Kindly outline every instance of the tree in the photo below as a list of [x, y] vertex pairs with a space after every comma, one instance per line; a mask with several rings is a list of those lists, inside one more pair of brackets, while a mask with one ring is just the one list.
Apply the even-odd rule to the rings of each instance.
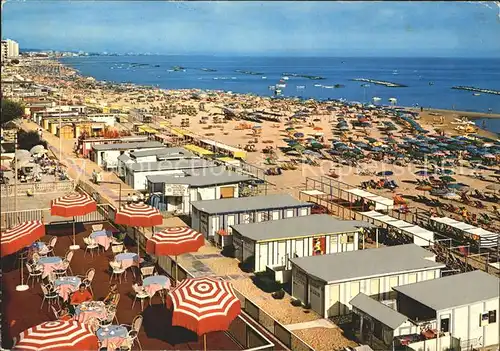
[[0, 123], [2, 126], [13, 120], [20, 118], [24, 115], [24, 106], [17, 102], [7, 99], [1, 99], [1, 110]]
[[47, 148], [47, 143], [43, 140], [39, 136], [38, 132], [34, 131], [29, 131], [27, 132], [23, 130], [19, 130], [17, 135], [18, 141], [18, 145], [19, 149], [22, 149], [29, 150], [33, 147], [37, 145], [44, 145], [45, 148]]
[[16, 65], [20, 63], [21, 62], [17, 59], [12, 59], [11, 62], [12, 64]]

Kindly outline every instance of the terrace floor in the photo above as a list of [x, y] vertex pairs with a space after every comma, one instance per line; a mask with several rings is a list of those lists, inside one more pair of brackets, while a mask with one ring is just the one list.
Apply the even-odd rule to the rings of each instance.
[[[42, 294], [40, 286], [37, 282], [34, 287], [24, 292], [16, 292], [15, 287], [19, 284], [20, 278], [19, 267], [13, 268], [16, 262], [14, 256], [2, 260], [2, 348], [7, 349], [12, 347], [13, 340], [19, 333], [28, 328], [48, 320], [53, 320], [54, 316], [48, 310], [47, 303], [41, 310]], [[171, 313], [161, 302], [159, 297], [155, 295], [151, 306], [147, 306], [142, 313], [144, 317], [143, 327], [138, 337], [144, 350], [196, 350], [203, 349], [202, 338], [198, 338], [197, 335], [183, 328], [171, 326]], [[84, 258], [84, 250], [81, 249], [75, 252], [71, 266], [73, 273], [83, 275], [90, 268], [96, 268], [96, 275], [92, 285], [96, 301], [106, 295], [109, 285], [108, 263], [112, 256], [111, 251], [97, 255], [92, 258], [88, 253]], [[127, 280], [118, 285], [121, 296], [117, 316], [120, 323], [129, 324], [135, 316], [141, 313], [141, 308], [138, 302], [132, 310], [132, 299], [130, 295], [134, 278], [130, 271]], [[63, 257], [71, 242], [71, 225], [48, 226], [46, 238], [54, 235], [59, 238], [55, 250], [55, 255]], [[215, 332], [207, 335], [207, 346], [209, 350], [235, 350], [242, 348], [236, 343], [224, 332]], [[83, 237], [89, 235], [91, 231], [91, 225], [77, 225], [77, 242], [83, 248]], [[134, 252], [134, 247], [126, 243], [129, 251]], [[105, 228], [111, 228], [110, 224], [104, 224]]]

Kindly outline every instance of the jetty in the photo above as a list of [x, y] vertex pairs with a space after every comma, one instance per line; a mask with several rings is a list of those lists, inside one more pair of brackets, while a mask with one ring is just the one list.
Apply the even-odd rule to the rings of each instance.
[[310, 75], [299, 74], [293, 73], [284, 73], [281, 75], [286, 76], [299, 77], [314, 80], [322, 80], [326, 79], [325, 77]]
[[500, 95], [500, 91], [498, 90], [487, 89], [474, 87], [466, 86], [453, 86], [452, 89], [469, 91], [482, 93], [496, 95]]
[[397, 83], [385, 81], [376, 80], [372, 79], [362, 78], [353, 78], [355, 79], [351, 79], [351, 81], [365, 82], [388, 87], [407, 87], [407, 85], [405, 85]]

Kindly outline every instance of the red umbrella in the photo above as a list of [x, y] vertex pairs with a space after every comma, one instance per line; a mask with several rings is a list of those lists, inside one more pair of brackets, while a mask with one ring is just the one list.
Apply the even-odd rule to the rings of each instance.
[[97, 210], [97, 203], [89, 196], [85, 194], [77, 193], [72, 193], [52, 200], [51, 205], [51, 215], [55, 216], [68, 217], [73, 217], [73, 245], [69, 248], [76, 250], [80, 247], [76, 244], [75, 229], [75, 216], [83, 216]]
[[185, 226], [186, 227], [169, 227], [160, 232], [154, 234], [152, 238], [147, 241], [146, 248], [147, 253], [158, 256], [165, 255], [171, 255], [175, 256], [176, 266], [175, 281], [177, 282], [178, 271], [177, 264], [177, 256], [185, 253], [197, 251], [200, 247], [204, 246], [205, 242], [203, 234], [196, 231], [189, 227]]
[[161, 225], [163, 221], [163, 218], [160, 212], [155, 208], [150, 206], [143, 203], [133, 203], [124, 205], [121, 209], [117, 211], [115, 218], [115, 223], [125, 225], [132, 226], [136, 226], [147, 227], [152, 226]]
[[[20, 250], [31, 244], [45, 235], [45, 226], [43, 222], [38, 220], [33, 221], [28, 221], [20, 224], [2, 233], [0, 242], [1, 244], [1, 257], [7, 256]], [[21, 284], [16, 287], [16, 290], [20, 291], [24, 291], [28, 289], [28, 285], [24, 285], [24, 280], [23, 275], [24, 271], [23, 262], [21, 262]]]
[[[120, 210], [118, 210], [115, 216], [115, 223], [124, 225], [133, 226], [152, 227], [163, 224], [163, 217], [159, 211], [155, 208], [151, 206], [147, 205], [143, 203], [132, 203], [124, 205]], [[139, 255], [139, 241], [136, 236], [138, 255]]]
[[229, 282], [208, 277], [203, 277], [199, 278], [189, 278], [182, 281], [175, 289], [170, 292], [168, 302], [173, 306], [172, 323], [173, 326], [180, 326], [193, 331], [200, 335], [204, 335], [204, 347], [206, 351], [206, 334], [210, 332], [219, 331], [226, 331], [231, 323], [241, 313], [241, 303], [235, 294], [232, 286]]
[[31, 244], [45, 235], [45, 226], [43, 222], [38, 220], [33, 221], [28, 221], [20, 224], [2, 233], [1, 240], [1, 257], [7, 256], [20, 250]]
[[22, 332], [19, 336], [13, 350], [53, 351], [80, 350], [90, 351], [91, 350], [98, 350], [99, 346], [98, 339], [87, 324], [83, 324], [73, 320], [65, 321], [59, 320], [46, 322], [30, 328]]

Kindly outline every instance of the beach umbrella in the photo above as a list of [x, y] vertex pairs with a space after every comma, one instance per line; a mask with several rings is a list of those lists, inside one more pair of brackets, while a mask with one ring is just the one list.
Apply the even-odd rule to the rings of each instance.
[[500, 191], [500, 184], [491, 184], [486, 186], [486, 189], [496, 191]]
[[30, 149], [30, 154], [33, 155], [43, 153], [47, 151], [43, 145], [36, 145]]
[[0, 165], [0, 171], [6, 171], [10, 170], [10, 167], [6, 165]]
[[15, 152], [15, 158], [19, 160], [19, 159], [30, 158], [31, 158], [31, 154], [28, 150], [20, 149]]
[[301, 138], [304, 137], [304, 133], [298, 132], [296, 133], [294, 133], [293, 136], [297, 138]]
[[0, 159], [1, 161], [12, 160], [13, 158], [14, 157], [4, 155], [0, 155]]
[[[38, 220], [33, 221], [28, 221], [15, 226], [7, 230], [1, 234], [0, 242], [1, 252], [1, 258], [14, 253], [30, 245], [45, 235], [45, 226], [43, 222]], [[16, 291], [24, 291], [28, 289], [28, 285], [24, 285], [24, 280], [23, 276], [24, 268], [22, 260], [21, 262], [21, 284], [16, 287]]]
[[425, 177], [429, 176], [431, 174], [426, 170], [421, 170], [416, 172], [415, 171], [415, 175]]
[[285, 129], [286, 131], [290, 132], [295, 130], [295, 128], [291, 127], [289, 127]]
[[461, 199], [461, 196], [453, 192], [449, 192], [442, 195], [443, 198], [448, 199], [456, 200]]
[[16, 340], [13, 350], [24, 351], [72, 351], [83, 350], [87, 351], [99, 349], [99, 343], [97, 337], [92, 330], [89, 324], [80, 323], [74, 320], [63, 321], [63, 320], [45, 322], [29, 328], [21, 333]]
[[440, 178], [443, 182], [447, 183], [456, 182], [456, 181], [453, 177], [445, 175], [446, 176], [441, 176]]
[[395, 173], [392, 171], [381, 171], [376, 174], [376, 175], [380, 177], [385, 176], [391, 176]]
[[441, 171], [443, 172], [442, 173], [446, 175], [452, 175], [456, 173], [452, 170], [450, 169], [445, 169]]
[[146, 243], [146, 252], [156, 256], [162, 256], [171, 255], [175, 256], [176, 267], [175, 276], [175, 282], [177, 282], [178, 274], [177, 256], [186, 253], [195, 252], [205, 244], [205, 240], [203, 235], [189, 227], [185, 226], [183, 227], [172, 227], [166, 228], [160, 232], [155, 233]]
[[71, 217], [73, 218], [73, 245], [69, 248], [77, 251], [80, 247], [76, 244], [75, 223], [75, 216], [83, 216], [88, 214], [97, 210], [97, 203], [88, 195], [74, 192], [55, 199], [51, 201], [51, 216], [59, 216], [68, 218]]
[[450, 189], [463, 190], [470, 187], [470, 186], [467, 185], [462, 183], [450, 183], [452, 184], [447, 184], [446, 187]]
[[134, 228], [135, 237], [137, 242], [137, 253], [140, 257], [140, 247], [138, 238], [137, 233], [135, 227], [152, 227], [163, 224], [163, 217], [158, 209], [143, 203], [132, 203], [122, 206], [116, 213], [114, 222], [118, 224], [130, 226]]
[[422, 192], [430, 191], [434, 188], [433, 187], [429, 185], [421, 185], [414, 188], [417, 190], [424, 191]]
[[316, 131], [321, 131], [324, 129], [320, 127], [314, 127], [313, 130]]
[[230, 282], [210, 277], [202, 277], [198, 278], [189, 278], [184, 280], [174, 289], [169, 294], [167, 303], [172, 306], [172, 325], [183, 327], [192, 331], [200, 336], [204, 335], [204, 350], [206, 350], [206, 334], [211, 332], [220, 331], [227, 331], [231, 323], [241, 312], [241, 302], [237, 297]]

